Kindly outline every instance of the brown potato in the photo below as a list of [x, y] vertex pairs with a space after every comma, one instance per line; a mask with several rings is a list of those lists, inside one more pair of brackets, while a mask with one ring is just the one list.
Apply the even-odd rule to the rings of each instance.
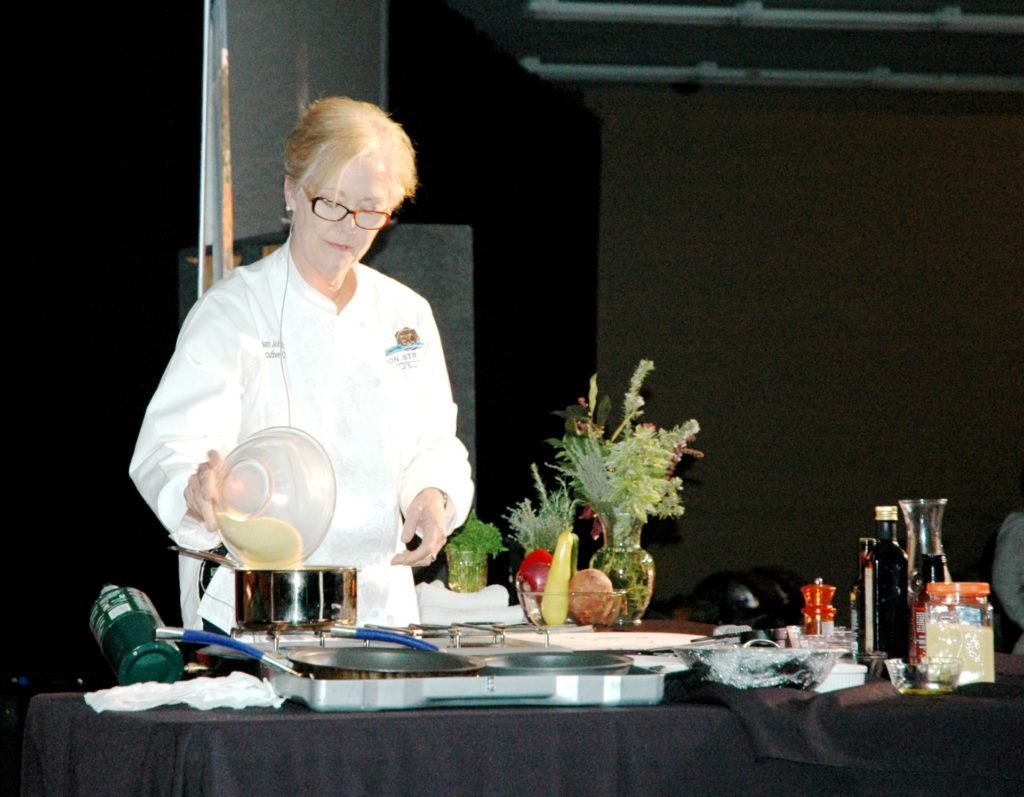
[[576, 623], [583, 625], [605, 625], [615, 622], [620, 612], [621, 596], [615, 595], [613, 585], [609, 577], [602, 571], [592, 568], [578, 570], [571, 579], [569, 585], [569, 613]]

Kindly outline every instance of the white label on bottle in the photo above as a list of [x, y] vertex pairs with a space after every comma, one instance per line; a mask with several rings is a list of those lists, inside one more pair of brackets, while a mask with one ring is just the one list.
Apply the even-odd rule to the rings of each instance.
[[874, 585], [873, 566], [869, 564], [865, 567], [864, 574], [863, 603], [864, 607], [864, 616], [860, 619], [864, 630], [865, 652], [871, 652], [875, 650], [875, 624]]
[[911, 662], [919, 661], [927, 656], [926, 643], [926, 623], [927, 617], [926, 606], [923, 601], [919, 601], [914, 606], [911, 612], [911, 629], [909, 658]]

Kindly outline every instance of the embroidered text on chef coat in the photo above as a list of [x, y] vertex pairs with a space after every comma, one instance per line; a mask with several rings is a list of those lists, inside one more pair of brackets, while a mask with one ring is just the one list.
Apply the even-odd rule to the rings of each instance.
[[276, 359], [285, 357], [283, 342], [277, 339], [272, 340], [266, 340], [260, 341], [264, 350], [264, 357], [268, 359]]

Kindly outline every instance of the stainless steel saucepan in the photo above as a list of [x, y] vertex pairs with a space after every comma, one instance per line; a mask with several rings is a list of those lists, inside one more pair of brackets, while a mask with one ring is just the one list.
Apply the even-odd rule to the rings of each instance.
[[171, 545], [171, 549], [181, 554], [227, 567], [235, 572], [235, 625], [238, 630], [267, 632], [274, 634], [297, 631], [324, 631], [335, 625], [354, 626], [357, 621], [357, 569], [352, 567], [308, 566], [282, 570], [245, 568], [229, 556]]

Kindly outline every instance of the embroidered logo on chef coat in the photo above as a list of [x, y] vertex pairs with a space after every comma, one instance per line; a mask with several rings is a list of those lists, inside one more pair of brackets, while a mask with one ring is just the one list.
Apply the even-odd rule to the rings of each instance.
[[421, 350], [424, 345], [415, 329], [404, 327], [395, 332], [396, 345], [391, 347], [386, 350], [387, 363], [402, 370], [418, 367]]
[[264, 350], [264, 355], [266, 359], [284, 358], [285, 356], [283, 342], [279, 340], [276, 339], [272, 340], [266, 340], [260, 341]]

